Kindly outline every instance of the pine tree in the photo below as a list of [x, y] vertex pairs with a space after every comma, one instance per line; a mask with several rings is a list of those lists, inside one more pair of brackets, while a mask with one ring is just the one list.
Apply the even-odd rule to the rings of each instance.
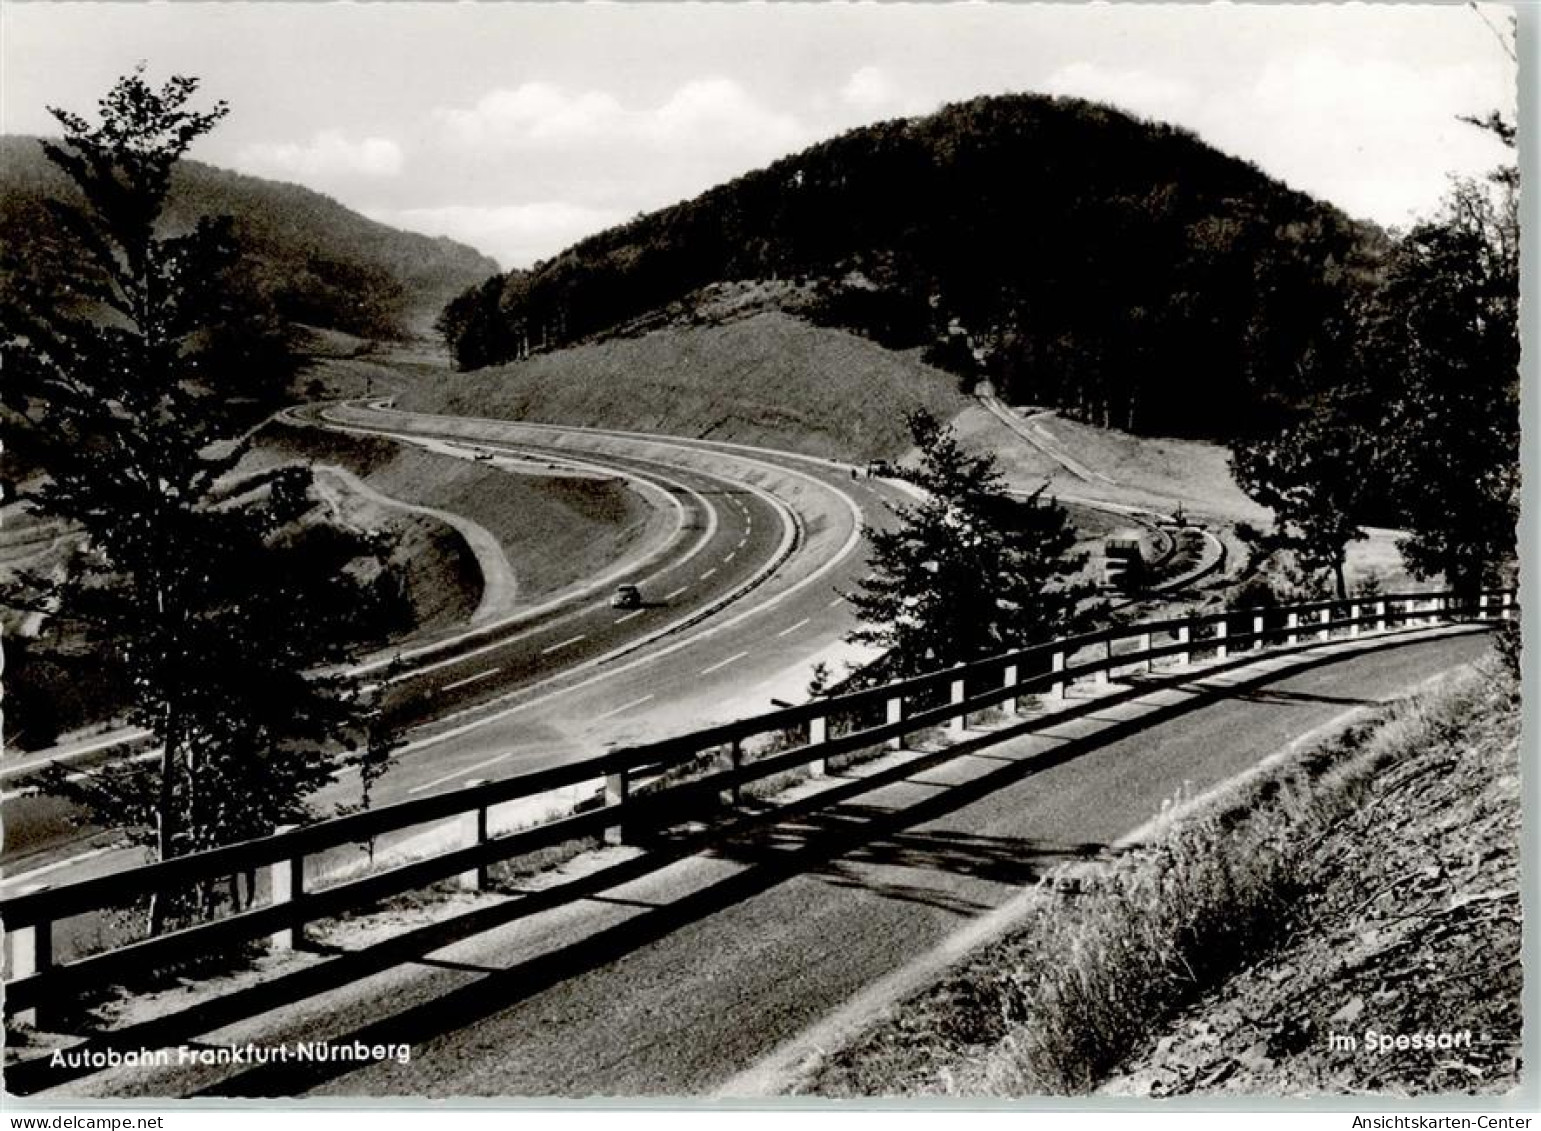
[[[217, 351], [221, 272], [236, 253], [227, 222], [206, 218], [184, 234], [163, 234], [158, 226], [177, 161], [227, 113], [225, 103], [194, 110], [197, 79], [176, 76], [155, 90], [140, 69], [118, 81], [99, 105], [99, 123], [53, 108], [64, 138], [43, 148], [80, 190], [81, 203], [56, 206], [57, 220], [76, 244], [67, 294], [21, 290], [5, 307], [6, 406], [30, 423], [45, 478], [27, 501], [35, 512], [66, 521], [81, 534], [81, 548], [64, 579], [25, 578], [27, 603], [80, 626], [126, 674], [133, 698], [128, 720], [153, 732], [161, 751], [153, 762], [121, 761], [81, 777], [55, 765], [34, 783], [78, 803], [92, 822], [120, 827], [164, 859], [273, 831], [274, 826], [307, 818], [306, 797], [333, 779], [348, 749], [365, 748], [366, 780], [382, 765], [383, 739], [367, 735], [367, 704], [351, 677], [335, 673], [361, 640], [378, 635], [390, 615], [382, 562], [386, 547], [367, 535], [293, 520], [308, 508], [309, 471], [291, 468], [240, 484], [228, 475], [245, 451], [208, 368]], [[187, 893], [164, 893], [151, 904], [151, 931], [163, 930], [174, 904], [187, 911]]]
[[1071, 553], [1076, 540], [1065, 510], [1038, 490], [1025, 499], [1011, 495], [992, 457], [971, 455], [962, 448], [953, 431], [920, 410], [907, 419], [921, 456], [919, 468], [904, 475], [925, 493], [922, 502], [891, 507], [899, 521], [892, 529], [864, 528], [872, 550], [860, 591], [847, 597], [865, 625], [848, 636], [852, 642], [876, 645], [888, 650], [891, 674], [904, 677], [986, 657], [1046, 639], [1068, 629], [1087, 587], [1069, 581], [1084, 562]]

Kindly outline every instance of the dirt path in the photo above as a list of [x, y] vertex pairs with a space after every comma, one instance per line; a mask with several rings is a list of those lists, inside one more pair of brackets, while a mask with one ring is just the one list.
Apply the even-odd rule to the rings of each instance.
[[352, 472], [338, 465], [317, 465], [317, 471], [340, 482], [348, 490], [386, 508], [427, 516], [453, 527], [464, 539], [476, 560], [483, 579], [482, 595], [470, 622], [473, 626], [513, 613], [519, 589], [514, 571], [497, 539], [483, 526], [453, 512], [404, 502], [381, 493]]

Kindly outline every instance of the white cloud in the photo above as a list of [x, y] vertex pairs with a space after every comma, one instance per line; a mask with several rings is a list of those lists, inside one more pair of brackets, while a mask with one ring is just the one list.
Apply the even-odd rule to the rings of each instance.
[[485, 94], [471, 109], [443, 108], [436, 113], [451, 139], [464, 145], [478, 147], [493, 143], [568, 141], [575, 142], [594, 140], [617, 130], [627, 114], [613, 96], [597, 91], [572, 94], [555, 85], [533, 81], [514, 89], [497, 89]]
[[897, 109], [904, 104], [904, 98], [898, 85], [888, 73], [879, 67], [869, 65], [856, 70], [838, 92], [840, 100], [851, 107], [866, 113], [879, 113]]
[[1038, 88], [1046, 93], [1073, 96], [1111, 104], [1144, 117], [1159, 118], [1180, 113], [1194, 103], [1194, 90], [1188, 83], [1144, 70], [1109, 68], [1086, 62], [1075, 62], [1057, 69]]
[[655, 107], [627, 107], [607, 91], [574, 91], [547, 82], [528, 82], [516, 88], [491, 90], [469, 108], [442, 107], [433, 114], [446, 139], [457, 146], [476, 149], [568, 149], [580, 146], [610, 145], [664, 151], [690, 151], [709, 146], [717, 150], [767, 152], [802, 140], [807, 131], [794, 117], [765, 108], [738, 83], [728, 78], [710, 77], [687, 81]]
[[1445, 183], [1428, 175], [1431, 152], [1444, 167], [1476, 172], [1497, 164], [1506, 155], [1491, 137], [1457, 120], [1460, 112], [1484, 117], [1490, 109], [1512, 109], [1513, 93], [1494, 68], [1469, 65], [1428, 66], [1369, 56], [1349, 57], [1308, 50], [1268, 62], [1251, 85], [1225, 106], [1210, 106], [1202, 132], [1207, 139], [1234, 152], [1248, 152], [1259, 135], [1270, 139], [1265, 167], [1281, 172], [1294, 186], [1327, 197], [1353, 214], [1397, 223], [1434, 210]]
[[470, 105], [441, 107], [429, 113], [424, 166], [434, 170], [442, 181], [455, 180], [455, 200], [470, 209], [445, 213], [457, 224], [473, 223], [488, 234], [474, 238], [469, 228], [458, 233], [516, 265], [551, 254], [563, 245], [549, 238], [554, 231], [574, 238], [636, 213], [672, 204], [810, 143], [817, 133], [792, 113], [767, 108], [746, 86], [727, 78], [706, 75], [681, 82], [658, 97], [625, 100], [602, 89], [585, 89], [540, 81], [489, 91]]
[[737, 83], [727, 78], [706, 78], [685, 83], [655, 112], [639, 115], [642, 135], [662, 146], [692, 145], [705, 142], [713, 144], [779, 150], [805, 137], [805, 130], [792, 116], [763, 107]]
[[352, 140], [335, 130], [318, 131], [307, 143], [256, 143], [246, 146], [238, 155], [238, 163], [251, 171], [268, 175], [288, 175], [325, 181], [342, 177], [391, 177], [401, 172], [404, 164], [402, 149], [394, 140], [382, 137], [368, 137]]
[[369, 210], [368, 216], [384, 223], [430, 235], [441, 235], [463, 242], [497, 258], [505, 266], [528, 266], [537, 259], [546, 258], [579, 239], [624, 220], [623, 212], [556, 201], [496, 206], [453, 205], [438, 207]]

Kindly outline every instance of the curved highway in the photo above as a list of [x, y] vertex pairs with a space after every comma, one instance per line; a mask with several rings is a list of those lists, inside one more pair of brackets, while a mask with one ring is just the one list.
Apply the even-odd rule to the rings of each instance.
[[[900, 487], [877, 481], [853, 481], [844, 465], [784, 454], [685, 441], [423, 417], [345, 405], [325, 412], [327, 426], [441, 443], [474, 444], [474, 453], [577, 463], [643, 478], [675, 494], [686, 517], [665, 551], [606, 580], [639, 584], [646, 598], [641, 609], [612, 609], [607, 586], [496, 626], [416, 651], [404, 672], [377, 664], [390, 718], [405, 727], [406, 742], [372, 796], [380, 803], [593, 755], [608, 746], [687, 730], [768, 707], [773, 698], [802, 699], [814, 660], [852, 654], [838, 642], [855, 623], [836, 590], [853, 587], [862, 570], [860, 522], [883, 520], [881, 502], [899, 497]], [[7, 799], [9, 874], [4, 889], [39, 879], [62, 882], [123, 867], [133, 858], [67, 835], [58, 805], [49, 798]], [[351, 774], [316, 798], [319, 806], [358, 800]], [[57, 859], [72, 843], [83, 859]]]

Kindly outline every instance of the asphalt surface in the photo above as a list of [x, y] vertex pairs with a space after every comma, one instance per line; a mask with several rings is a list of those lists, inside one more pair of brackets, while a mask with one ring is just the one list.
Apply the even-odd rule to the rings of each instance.
[[[484, 896], [482, 916], [458, 942], [435, 932], [332, 959], [353, 966], [335, 989], [285, 992], [291, 983], [270, 983], [250, 1007], [256, 1014], [201, 1035], [211, 1044], [352, 1041], [409, 1044], [410, 1060], [105, 1072], [65, 1086], [62, 1095], [590, 1096], [709, 1095], [770, 1057], [785, 1057], [821, 1019], [887, 975], [929, 953], [1063, 861], [1097, 853], [1151, 819], [1176, 792], [1203, 792], [1352, 711], [1398, 698], [1487, 651], [1485, 633], [1448, 629], [1313, 647], [1287, 656], [1249, 657], [1143, 684], [1126, 699], [1091, 700], [1037, 733], [979, 734], [946, 752], [871, 765], [855, 776], [827, 778], [819, 806], [783, 808], [756, 827], [706, 843], [660, 843], [647, 853], [617, 848], [594, 858], [587, 879], [572, 881], [571, 898], [543, 911], [519, 897]], [[153, 1022], [155, 1040], [186, 1039], [169, 1011]], [[13, 1086], [29, 1090], [47, 1080], [12, 1071]]]
[[[862, 519], [884, 520], [883, 502], [903, 497], [899, 488], [881, 481], [852, 481], [848, 469], [823, 461], [716, 445], [596, 434], [571, 435], [563, 429], [413, 416], [355, 408], [336, 414], [346, 426], [472, 443], [490, 450], [528, 451], [604, 464], [678, 490], [686, 519], [668, 551], [621, 578], [641, 584], [647, 601], [641, 610], [612, 610], [607, 590], [560, 605], [487, 641], [481, 635], [392, 684], [388, 707], [405, 727], [406, 744], [372, 796], [375, 805], [595, 755], [608, 747], [685, 731], [770, 707], [772, 698], [802, 699], [814, 658], [829, 654], [855, 622], [836, 590], [853, 588], [864, 558], [858, 527]], [[112, 834], [71, 829], [68, 808], [47, 797], [11, 797], [6, 799], [6, 893], [33, 882], [63, 883], [129, 866], [140, 858], [139, 850], [104, 851]], [[317, 797], [318, 805], [357, 801], [357, 781], [349, 776]], [[68, 926], [55, 940], [66, 953], [71, 945]]]

